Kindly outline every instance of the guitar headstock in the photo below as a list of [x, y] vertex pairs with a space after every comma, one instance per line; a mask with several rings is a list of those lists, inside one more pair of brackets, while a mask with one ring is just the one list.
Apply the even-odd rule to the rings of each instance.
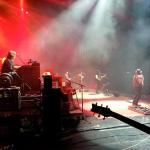
[[100, 115], [100, 114], [104, 116], [104, 117], [108, 117], [111, 116], [111, 112], [113, 111], [109, 110], [111, 109], [107, 107], [109, 106], [103, 107], [102, 105], [100, 106], [97, 105], [97, 102], [96, 104], [92, 104], [92, 106], [91, 111]]

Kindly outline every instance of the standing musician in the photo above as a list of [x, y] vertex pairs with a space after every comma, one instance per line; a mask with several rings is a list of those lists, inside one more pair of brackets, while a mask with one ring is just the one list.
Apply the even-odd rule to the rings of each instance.
[[66, 93], [68, 97], [69, 107], [70, 110], [72, 110], [76, 108], [76, 107], [75, 103], [73, 99], [73, 95], [76, 94], [76, 90], [72, 87], [71, 82], [72, 78], [70, 77], [70, 73], [68, 72], [66, 72], [64, 76], [65, 76], [66, 81], [66, 85], [64, 86], [62, 90], [64, 94], [65, 93]]
[[66, 82], [66, 86], [71, 87], [71, 81], [72, 77], [71, 79], [69, 72], [65, 72], [64, 77], [65, 75]]
[[80, 72], [78, 75], [80, 82], [80, 84], [83, 84], [84, 75], [83, 72]]
[[103, 74], [103, 75], [99, 72], [101, 71], [97, 71], [96, 76], [95, 74], [96, 84], [96, 91], [97, 95], [101, 90], [102, 92], [104, 87], [103, 86], [104, 77], [105, 79], [106, 75], [107, 74]]
[[71, 80], [70, 73], [68, 72], [65, 73], [65, 77], [67, 80]]
[[144, 84], [144, 75], [142, 74], [142, 70], [140, 69], [136, 69], [136, 70], [133, 76], [132, 83], [133, 88], [135, 92], [135, 97], [134, 97], [132, 105], [134, 106], [138, 106], [138, 101], [139, 101], [141, 97], [142, 91]]

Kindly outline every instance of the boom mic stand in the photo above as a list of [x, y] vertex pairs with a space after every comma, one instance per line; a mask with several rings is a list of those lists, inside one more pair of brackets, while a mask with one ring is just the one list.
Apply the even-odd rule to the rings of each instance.
[[83, 87], [87, 87], [86, 86], [77, 82], [71, 80], [65, 79], [72, 83], [79, 85], [81, 89], [81, 95], [82, 105], [81, 109], [82, 115], [82, 119], [84, 119], [83, 112], [83, 106], [84, 108], [83, 103]]

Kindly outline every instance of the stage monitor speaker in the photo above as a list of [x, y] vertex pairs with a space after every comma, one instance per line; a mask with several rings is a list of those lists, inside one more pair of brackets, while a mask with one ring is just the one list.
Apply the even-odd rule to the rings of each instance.
[[11, 87], [9, 88], [0, 88], [0, 111], [18, 111], [21, 107], [21, 100], [20, 87]]
[[31, 65], [25, 65], [21, 67], [17, 70], [17, 72], [20, 76], [25, 84], [29, 85], [29, 86], [31, 89], [31, 91], [40, 91], [41, 89], [40, 73], [40, 65], [38, 62], [37, 64]]

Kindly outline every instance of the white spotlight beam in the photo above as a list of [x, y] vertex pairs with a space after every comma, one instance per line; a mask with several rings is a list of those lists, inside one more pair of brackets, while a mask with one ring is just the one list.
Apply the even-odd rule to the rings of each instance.
[[[77, 34], [81, 34], [80, 32], [80, 28], [82, 28], [82, 20], [85, 16], [89, 10], [92, 6], [97, 0], [79, 0], [77, 1], [76, 1], [67, 9], [62, 12], [54, 21], [50, 20], [50, 21], [47, 25], [43, 25], [43, 27], [27, 42], [31, 42], [32, 47], [31, 48], [35, 49], [35, 46], [37, 50], [41, 51], [41, 49], [48, 51], [47, 50], [47, 45], [50, 49], [51, 45], [52, 47], [56, 44], [57, 45], [63, 43], [61, 42], [69, 38], [74, 40], [75, 39]], [[38, 47], [37, 45], [38, 42]]]

